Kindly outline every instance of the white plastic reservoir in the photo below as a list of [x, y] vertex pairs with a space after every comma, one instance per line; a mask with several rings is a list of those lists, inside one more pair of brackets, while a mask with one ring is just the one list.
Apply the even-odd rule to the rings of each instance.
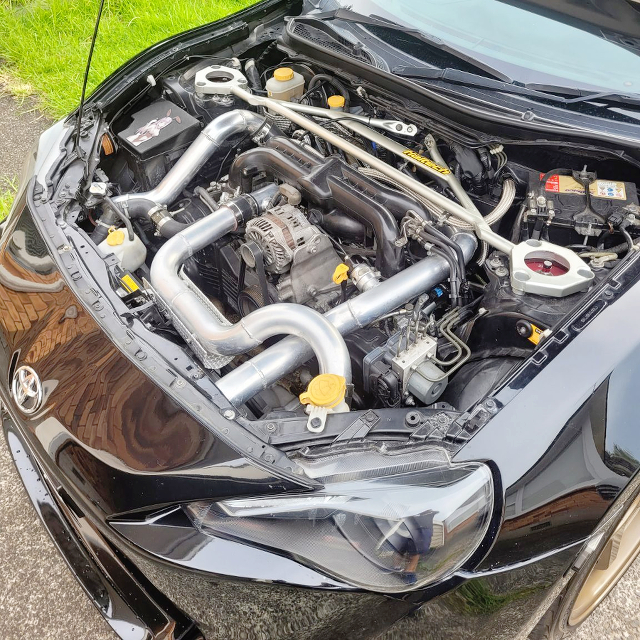
[[273, 76], [267, 80], [266, 86], [268, 97], [279, 100], [286, 101], [290, 101], [295, 98], [300, 98], [304, 93], [304, 77], [290, 68], [286, 67], [282, 67], [275, 70]]
[[126, 229], [118, 229], [112, 226], [109, 230], [107, 238], [100, 243], [97, 247], [105, 254], [114, 254], [123, 270], [134, 271], [141, 267], [144, 263], [146, 258], [147, 252], [146, 247], [135, 233], [132, 241], [129, 238]]

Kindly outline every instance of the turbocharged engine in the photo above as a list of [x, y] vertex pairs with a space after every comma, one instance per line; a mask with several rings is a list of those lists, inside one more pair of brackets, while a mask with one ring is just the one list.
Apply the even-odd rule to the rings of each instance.
[[[166, 78], [146, 105], [120, 117], [107, 137], [117, 153], [104, 156], [89, 205], [101, 215], [91, 238], [108, 252], [116, 239], [107, 233], [125, 223], [128, 235], [118, 252], [120, 284], [127, 275], [140, 287], [120, 293], [150, 328], [188, 348], [230, 403], [260, 416], [307, 411], [310, 431], [321, 432], [328, 414], [356, 408], [441, 405], [466, 410], [536, 348], [556, 323], [626, 255], [637, 237], [640, 215], [635, 184], [623, 176], [599, 176], [582, 154], [564, 153], [569, 169], [547, 169], [559, 152], [542, 149], [525, 157], [517, 146], [511, 162], [504, 143], [481, 136], [466, 146], [443, 126], [433, 133], [420, 115], [413, 121], [390, 101], [322, 74], [305, 65], [293, 65], [294, 88], [274, 100], [279, 80], [271, 78], [267, 98], [253, 64], [249, 82], [237, 60], [224, 65], [200, 64], [179, 77]], [[133, 259], [129, 244], [144, 245], [146, 252]], [[484, 383], [469, 382], [485, 371]]]

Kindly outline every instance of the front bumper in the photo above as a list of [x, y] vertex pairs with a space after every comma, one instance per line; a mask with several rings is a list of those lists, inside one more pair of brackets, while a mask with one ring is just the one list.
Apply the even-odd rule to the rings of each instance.
[[[74, 435], [43, 453], [34, 435], [4, 412], [3, 423], [9, 446], [33, 504], [76, 577], [112, 628], [123, 638], [190, 638], [268, 640], [383, 638], [389, 640], [420, 638], [510, 639], [525, 635], [566, 580], [582, 541], [522, 563], [479, 573], [458, 573], [440, 585], [393, 598], [347, 587], [293, 561], [256, 548], [204, 536], [170, 513], [154, 521], [108, 523], [101, 514], [129, 512], [153, 504], [201, 499], [210, 494], [212, 477], [204, 474], [194, 489], [195, 471], [188, 456], [183, 462], [163, 458], [162, 439], [167, 432], [164, 414], [155, 423], [151, 414], [139, 425], [118, 406], [107, 405], [94, 422], [124, 436], [116, 442], [100, 430], [100, 448], [79, 428], [76, 416], [93, 415], [109, 388], [108, 401], [118, 396], [114, 379], [86, 387], [87, 394], [74, 391], [90, 378], [94, 358], [108, 359], [112, 347], [103, 340], [101, 330], [91, 325], [84, 333], [97, 336], [88, 350], [83, 343], [63, 342], [64, 349], [48, 371], [40, 364], [46, 378], [59, 381], [57, 391], [70, 396], [57, 401], [55, 412], [63, 405], [74, 408], [67, 423], [56, 413], [61, 435]], [[91, 287], [79, 287], [83, 280], [68, 250], [61, 254], [64, 265], [76, 287], [75, 297], [65, 294], [54, 326], [72, 301], [100, 310], [102, 301]], [[239, 464], [223, 465], [229, 455], [213, 437], [200, 471], [219, 465], [216, 487], [226, 483], [233, 485]], [[136, 365], [147, 375], [132, 374], [127, 397], [144, 396], [150, 379], [157, 380], [160, 369], [152, 376], [152, 356], [147, 356]], [[132, 336], [118, 323], [112, 335], [126, 345], [129, 356], [140, 353]], [[44, 184], [49, 161], [39, 161], [47, 155], [42, 148], [30, 169], [39, 184]], [[48, 237], [59, 233], [45, 213], [30, 201], [29, 206]], [[16, 347], [26, 352], [38, 334], [34, 325], [34, 336], [22, 336]], [[199, 427], [187, 432], [196, 443], [211, 435]], [[70, 465], [72, 448], [83, 455], [84, 466]], [[106, 444], [117, 446], [113, 458], [94, 456], [95, 451], [103, 454]], [[171, 441], [171, 455], [186, 440], [182, 433]], [[77, 353], [77, 372], [67, 361], [69, 352]], [[130, 371], [119, 366], [112, 368], [121, 380]], [[110, 463], [125, 459], [130, 463], [126, 470]], [[270, 487], [274, 480], [265, 476], [263, 484]], [[7, 371], [12, 350], [6, 349]]]
[[[192, 640], [203, 637], [212, 640], [242, 638], [247, 640], [350, 639], [381, 637], [385, 640], [440, 639], [510, 639], [523, 637], [569, 578], [572, 564], [581, 546], [576, 544], [531, 562], [479, 574], [459, 574], [434, 589], [396, 598], [367, 592], [339, 590], [328, 580], [317, 588], [294, 588], [277, 583], [286, 576], [276, 555], [263, 568], [263, 580], [235, 580], [203, 570], [214, 551], [179, 519], [154, 520], [126, 530], [126, 539], [103, 523], [93, 523], [39, 460], [5, 408], [2, 413], [3, 429], [14, 461], [36, 511], [72, 571], [95, 605], [119, 637], [129, 640], [153, 638]], [[132, 543], [137, 534], [145, 548]], [[221, 565], [234, 559], [217, 557]]]
[[0, 400], [0, 413], [5, 438], [12, 458], [29, 497], [44, 526], [72, 572], [98, 610], [119, 637], [128, 640], [145, 640], [155, 638], [174, 638], [178, 640], [196, 640], [202, 636], [191, 621], [135, 573], [127, 562], [97, 529], [58, 484], [44, 473], [33, 452]]

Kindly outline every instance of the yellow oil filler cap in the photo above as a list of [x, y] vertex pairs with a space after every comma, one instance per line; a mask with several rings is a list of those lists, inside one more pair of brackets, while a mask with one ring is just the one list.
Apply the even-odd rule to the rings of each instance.
[[319, 407], [331, 408], [335, 407], [345, 400], [346, 388], [346, 381], [344, 377], [336, 374], [321, 374], [314, 377], [309, 384], [306, 392], [300, 394], [300, 402], [303, 404], [310, 404]]
[[348, 279], [348, 273], [349, 269], [348, 265], [344, 264], [345, 263], [340, 263], [336, 268], [332, 276], [332, 281], [336, 284], [340, 284]]
[[327, 98], [327, 103], [330, 109], [339, 110], [344, 109], [345, 103], [345, 98], [341, 95], [332, 95]]
[[110, 227], [108, 231], [108, 235], [106, 241], [109, 246], [118, 246], [123, 244], [125, 240], [125, 233], [123, 229], [117, 229], [114, 227]]
[[273, 76], [277, 81], [282, 82], [286, 82], [292, 80], [294, 77], [294, 71], [290, 68], [286, 67], [282, 67], [275, 70]]

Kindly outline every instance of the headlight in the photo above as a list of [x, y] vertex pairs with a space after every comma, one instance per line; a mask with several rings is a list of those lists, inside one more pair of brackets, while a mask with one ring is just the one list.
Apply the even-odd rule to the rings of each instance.
[[479, 546], [488, 528], [493, 506], [492, 476], [487, 466], [480, 463], [452, 464], [444, 449], [432, 449], [394, 454], [379, 450], [333, 455], [311, 460], [302, 458], [296, 460], [308, 474], [324, 483], [324, 488], [314, 493], [193, 503], [184, 508], [194, 524], [203, 533], [225, 537], [277, 550], [352, 585], [386, 593], [411, 590], [442, 579], [464, 564]]

